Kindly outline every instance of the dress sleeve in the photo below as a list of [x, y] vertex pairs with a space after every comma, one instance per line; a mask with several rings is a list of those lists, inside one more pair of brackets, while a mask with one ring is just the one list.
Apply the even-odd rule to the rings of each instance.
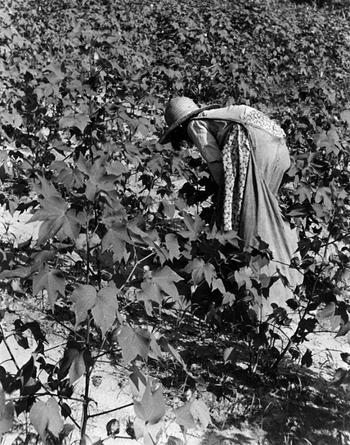
[[188, 133], [194, 143], [200, 152], [202, 156], [208, 163], [220, 161], [222, 160], [222, 154], [220, 149], [214, 136], [210, 132], [208, 128], [208, 121], [198, 119], [190, 121], [188, 128]]
[[222, 161], [222, 153], [215, 138], [209, 130], [208, 127], [208, 122], [203, 120], [191, 120], [188, 126], [188, 133], [189, 135], [201, 154], [208, 164], [209, 170], [215, 182], [222, 188], [224, 181], [224, 173]]

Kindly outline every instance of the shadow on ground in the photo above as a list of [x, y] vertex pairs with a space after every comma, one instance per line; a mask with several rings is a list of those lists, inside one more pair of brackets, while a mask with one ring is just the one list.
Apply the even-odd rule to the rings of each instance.
[[[202, 439], [202, 445], [254, 444], [269, 445], [307, 445], [311, 444], [324, 445], [341, 445], [350, 444], [350, 385], [336, 385], [331, 382], [335, 369], [328, 368], [328, 375], [322, 377], [319, 369], [302, 367], [287, 359], [280, 366], [277, 372], [271, 373], [262, 358], [265, 370], [260, 365], [252, 367], [252, 351], [247, 342], [236, 338], [234, 334], [211, 328], [200, 320], [195, 321], [190, 316], [182, 320], [181, 329], [171, 317], [162, 325], [162, 333], [179, 352], [186, 365], [186, 370], [175, 359], [170, 366], [169, 361], [157, 366], [157, 373], [166, 388], [174, 392], [174, 387], [180, 397], [188, 390], [204, 399], [210, 409], [214, 429], [208, 431]], [[224, 364], [223, 355], [224, 351], [229, 345], [231, 349], [230, 359]], [[313, 346], [308, 342], [308, 348]]]

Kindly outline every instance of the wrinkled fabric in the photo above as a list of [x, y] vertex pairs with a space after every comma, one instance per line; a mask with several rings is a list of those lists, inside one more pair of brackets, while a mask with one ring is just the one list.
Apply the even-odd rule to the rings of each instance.
[[[240, 105], [204, 111], [188, 124], [188, 133], [210, 167], [223, 159], [223, 150], [232, 132], [232, 127], [243, 126], [249, 140], [250, 152], [249, 160], [245, 175], [245, 183], [242, 200], [240, 206], [238, 223], [233, 219], [233, 226], [238, 227], [238, 234], [244, 241], [245, 247], [259, 247], [259, 238], [267, 243], [273, 255], [273, 260], [267, 265], [256, 271], [257, 275], [263, 273], [269, 276], [276, 274], [277, 269], [286, 276], [292, 288], [301, 283], [302, 275], [296, 270], [289, 267], [292, 258], [297, 250], [297, 233], [282, 216], [277, 197], [278, 191], [284, 174], [290, 166], [289, 152], [286, 145], [284, 132], [277, 124], [262, 113], [248, 106]], [[269, 302], [274, 302], [283, 307], [285, 301], [292, 296], [278, 282], [271, 288]], [[235, 148], [239, 154], [239, 148], [236, 141]], [[225, 172], [222, 166], [223, 177]]]
[[223, 165], [225, 182], [224, 189], [223, 220], [223, 225], [224, 231], [230, 231], [232, 230], [239, 231], [240, 217], [242, 205], [251, 150], [249, 138], [245, 131], [243, 126], [239, 124], [234, 124], [224, 145], [222, 152]]

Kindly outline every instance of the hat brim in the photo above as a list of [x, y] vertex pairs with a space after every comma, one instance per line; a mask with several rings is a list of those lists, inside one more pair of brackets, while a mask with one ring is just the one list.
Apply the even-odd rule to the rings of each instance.
[[167, 129], [160, 138], [159, 141], [160, 144], [164, 144], [168, 143], [172, 132], [181, 125], [188, 120], [206, 110], [211, 109], [218, 108], [221, 106], [217, 104], [213, 104], [215, 105], [209, 105], [201, 107], [191, 112], [187, 115], [180, 119], [179, 119], [170, 126]]

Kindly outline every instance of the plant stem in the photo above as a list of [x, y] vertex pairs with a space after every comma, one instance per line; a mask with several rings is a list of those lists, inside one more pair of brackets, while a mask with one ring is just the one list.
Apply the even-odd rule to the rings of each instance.
[[[70, 419], [78, 429], [79, 431], [80, 427], [80, 426], [77, 422], [70, 413], [68, 416]], [[62, 401], [60, 399], [58, 402], [60, 406], [62, 405]]]
[[[300, 324], [305, 318], [308, 312], [310, 306], [310, 302], [311, 298], [315, 296], [316, 292], [316, 288], [324, 268], [320, 267], [320, 269], [315, 280], [311, 293], [311, 297], [310, 297], [303, 313], [299, 321], [296, 329], [293, 335], [289, 339], [287, 345], [276, 360], [272, 367], [275, 370], [278, 366], [280, 362], [285, 355], [289, 349], [292, 343], [295, 336], [298, 332], [300, 328]], [[328, 233], [327, 238], [325, 244], [325, 250], [322, 256], [323, 261], [326, 259], [327, 251], [329, 243], [330, 245], [330, 240], [331, 234], [329, 229], [334, 219], [334, 214], [332, 218], [328, 225]]]
[[135, 403], [131, 402], [127, 404], [122, 406], [117, 407], [112, 409], [97, 413], [87, 416], [90, 418], [97, 417], [106, 414], [123, 409], [128, 407], [133, 406], [133, 404]]
[[20, 370], [20, 368], [16, 361], [16, 360], [9, 346], [5, 337], [3, 329], [1, 325], [0, 326], [1, 332], [3, 339], [4, 344], [14, 364], [18, 371]]
[[124, 283], [119, 290], [122, 290], [126, 285], [129, 281], [138, 265], [142, 263], [142, 262], [155, 255], [154, 251], [153, 253], [152, 251], [150, 254], [143, 258], [137, 261], [134, 266]]
[[[83, 402], [82, 417], [81, 436], [81, 443], [83, 443], [83, 439], [85, 435], [86, 431], [87, 423], [89, 417], [88, 412], [89, 402], [90, 400], [89, 395], [90, 381], [91, 371], [88, 367], [86, 370], [85, 377], [85, 388]], [[89, 344], [90, 326], [90, 319], [88, 319], [87, 326], [86, 343], [87, 348]]]
[[99, 440], [99, 442], [103, 442], [102, 443], [107, 440], [111, 438], [118, 439], [122, 439], [133, 440], [133, 438], [129, 436], [118, 436], [110, 435], [106, 437]]
[[86, 249], [87, 253], [86, 266], [86, 284], [89, 284], [90, 272], [90, 255], [89, 236], [89, 228], [88, 230], [89, 223], [89, 219], [87, 214], [86, 233]]

